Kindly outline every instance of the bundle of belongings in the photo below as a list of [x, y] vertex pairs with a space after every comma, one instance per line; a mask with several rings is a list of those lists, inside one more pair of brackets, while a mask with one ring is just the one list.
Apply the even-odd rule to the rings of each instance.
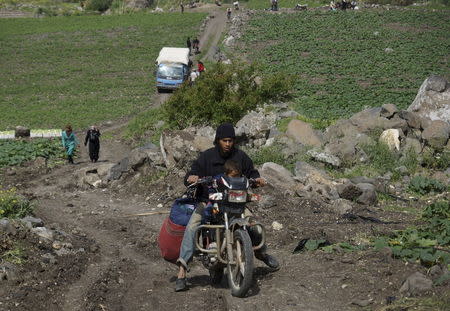
[[169, 262], [176, 263], [179, 256], [180, 248], [184, 233], [186, 227], [192, 214], [195, 209], [197, 203], [191, 198], [181, 198], [176, 200], [173, 204], [168, 218], [165, 219], [160, 230], [158, 241], [162, 257]]

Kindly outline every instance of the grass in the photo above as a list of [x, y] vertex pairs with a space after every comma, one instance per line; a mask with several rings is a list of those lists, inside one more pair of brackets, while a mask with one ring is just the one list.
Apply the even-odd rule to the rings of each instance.
[[[435, 11], [427, 10], [391, 10], [387, 11], [364, 10], [344, 12], [310, 11], [295, 14], [273, 14], [261, 13], [249, 22], [244, 31], [243, 42], [237, 50], [245, 54], [248, 59], [261, 62], [266, 72], [279, 72], [293, 74], [296, 78], [294, 108], [303, 116], [325, 126], [330, 121], [349, 116], [368, 106], [380, 106], [387, 103], [394, 103], [401, 109], [407, 108], [412, 102], [422, 82], [433, 73], [450, 78], [449, 49], [450, 16], [448, 10]], [[394, 49], [392, 53], [384, 52], [387, 47]]]
[[26, 254], [25, 249], [21, 246], [17, 244], [13, 246], [13, 248], [3, 253], [0, 257], [0, 259], [1, 259], [7, 262], [18, 265], [23, 265], [26, 261]]
[[[316, 1], [318, 0], [301, 0], [303, 1], [295, 0], [280, 0], [278, 3], [278, 9], [289, 8], [294, 8], [297, 4], [308, 5], [308, 8], [318, 7], [326, 5], [329, 5], [329, 1], [322, 0]], [[245, 1], [239, 2], [244, 6], [251, 9], [271, 9], [271, 1], [267, 0], [249, 0]]]
[[58, 17], [38, 19], [0, 19], [0, 78], [2, 82], [0, 86], [0, 130], [10, 129], [18, 125], [33, 127], [43, 127], [60, 128], [70, 122], [76, 129], [105, 120], [113, 120], [123, 116], [133, 115], [148, 108], [151, 104], [151, 97], [155, 90], [153, 73], [155, 59], [162, 46], [184, 46], [186, 37], [195, 35], [205, 15], [200, 13], [184, 14], [141, 14], [106, 16]]

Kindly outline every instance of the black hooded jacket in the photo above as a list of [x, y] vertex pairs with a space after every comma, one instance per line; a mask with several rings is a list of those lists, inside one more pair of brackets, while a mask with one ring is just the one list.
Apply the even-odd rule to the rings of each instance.
[[[259, 173], [254, 167], [252, 161], [245, 152], [235, 147], [233, 147], [230, 153], [225, 157], [220, 154], [220, 149], [218, 145], [207, 150], [200, 154], [199, 158], [193, 162], [191, 169], [187, 173], [184, 180], [186, 186], [188, 185], [187, 180], [188, 176], [195, 175], [200, 177], [215, 176], [224, 173], [224, 165], [227, 160], [233, 160], [239, 164], [242, 170], [242, 174], [248, 178], [256, 178], [261, 177]], [[202, 190], [200, 196], [203, 198], [207, 198], [207, 191]]]

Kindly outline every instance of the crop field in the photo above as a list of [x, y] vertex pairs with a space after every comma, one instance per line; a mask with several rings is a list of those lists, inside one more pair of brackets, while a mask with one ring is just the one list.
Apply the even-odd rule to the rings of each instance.
[[61, 128], [68, 122], [77, 128], [107, 120], [114, 120], [124, 116], [132, 115], [148, 107], [151, 103], [151, 97], [154, 93], [154, 63], [161, 46], [175, 46], [184, 47], [187, 36], [197, 34], [200, 24], [206, 15], [194, 13], [188, 14], [170, 13], [172, 14], [140, 14], [113, 16], [93, 16], [59, 17], [35, 19], [0, 19], [0, 130], [6, 130], [21, 125], [37, 128]]
[[247, 59], [259, 61], [265, 71], [290, 73], [295, 79], [294, 101], [293, 105], [295, 109], [318, 126], [324, 126], [333, 120], [343, 117], [347, 117], [367, 106], [380, 106], [387, 103], [392, 103], [403, 109], [411, 104], [422, 82], [431, 74], [440, 74], [450, 78], [450, 11], [400, 10], [379, 11], [371, 10], [335, 12], [310, 11], [293, 14], [260, 14], [249, 22], [244, 32], [243, 41], [238, 49], [246, 55]]

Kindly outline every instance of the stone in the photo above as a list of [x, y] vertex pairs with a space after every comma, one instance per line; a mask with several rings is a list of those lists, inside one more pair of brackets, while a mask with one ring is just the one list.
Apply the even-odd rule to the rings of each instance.
[[380, 116], [381, 111], [381, 107], [375, 107], [373, 108], [366, 109], [353, 115], [349, 120], [357, 129], [359, 132], [366, 133], [378, 128], [384, 128], [386, 123], [390, 121], [386, 118]]
[[128, 169], [138, 170], [141, 167], [146, 163], [153, 165], [164, 165], [164, 161], [161, 153], [160, 148], [152, 143], [148, 143], [143, 146], [133, 149], [130, 153], [128, 157]]
[[276, 120], [276, 113], [265, 113], [263, 109], [256, 111], [252, 111], [246, 115], [240, 120], [236, 124], [236, 135], [238, 142], [248, 142], [254, 140], [263, 138], [266, 139], [268, 138], [269, 132]]
[[351, 212], [353, 208], [351, 204], [348, 200], [344, 199], [336, 199], [335, 201], [334, 199], [331, 205], [332, 210], [338, 214], [341, 215]]
[[401, 134], [408, 132], [408, 128], [409, 129], [407, 121], [401, 118], [397, 115], [396, 115], [390, 119], [384, 120], [383, 125], [383, 129], [401, 129]]
[[408, 296], [413, 296], [418, 294], [424, 292], [431, 290], [433, 284], [432, 280], [427, 278], [426, 276], [419, 272], [415, 272], [415, 273], [409, 276], [403, 284], [400, 289], [400, 293], [401, 293]]
[[129, 160], [128, 157], [125, 157], [113, 166], [110, 169], [107, 178], [108, 181], [115, 180], [119, 180], [123, 173], [128, 171], [128, 164]]
[[406, 110], [414, 112], [420, 117], [424, 117], [433, 120], [440, 120], [448, 123], [450, 119], [450, 88], [447, 81], [443, 78], [438, 76], [429, 76], [422, 84], [412, 104]]
[[27, 216], [18, 220], [22, 222], [29, 228], [40, 227], [42, 227], [44, 226], [42, 219], [33, 217], [31, 216]]
[[6, 218], [2, 218], [4, 219], [0, 219], [0, 233], [9, 234], [16, 234], [16, 229], [11, 222]]
[[19, 270], [17, 266], [11, 263], [7, 262], [2, 262], [0, 265], [0, 282], [5, 281], [14, 281], [18, 280], [18, 276]]
[[356, 185], [362, 192], [362, 194], [357, 198], [356, 202], [361, 204], [368, 205], [375, 205], [377, 202], [377, 198], [375, 186], [371, 184], [367, 183], [360, 183]]
[[47, 159], [43, 157], [37, 157], [33, 162], [33, 166], [38, 167], [46, 167], [47, 165]]
[[165, 130], [161, 135], [161, 142], [160, 140], [161, 152], [163, 149], [166, 156], [166, 167], [171, 167], [184, 168], [188, 166], [198, 157], [199, 151], [194, 144], [194, 135], [185, 131], [175, 130]]
[[124, 2], [126, 3], [125, 7], [133, 9], [143, 9], [151, 7], [149, 6], [154, 2], [151, 0], [129, 0]]
[[448, 123], [440, 120], [436, 120], [431, 122], [431, 123], [422, 133], [422, 139], [429, 145], [433, 148], [439, 150], [443, 149], [447, 143], [449, 137], [450, 131], [450, 127]]
[[341, 162], [339, 158], [333, 155], [329, 154], [325, 152], [321, 152], [313, 149], [307, 152], [308, 155], [315, 160], [324, 163], [329, 164], [334, 167], [339, 167], [341, 166]]
[[374, 300], [368, 299], [354, 299], [352, 302], [352, 304], [362, 307], [366, 307], [370, 305], [373, 301]]
[[37, 228], [32, 228], [31, 231], [32, 232], [40, 237], [50, 241], [54, 240], [53, 239], [53, 231], [50, 230], [45, 227], [35, 227]]
[[412, 150], [417, 154], [420, 154], [422, 151], [422, 145], [419, 140], [414, 138], [406, 137], [404, 143], [403, 148], [402, 146], [403, 152], [404, 154]]
[[47, 253], [40, 256], [42, 257], [42, 261], [47, 264], [57, 264], [57, 260], [56, 260], [55, 256], [51, 255], [53, 254]]
[[337, 185], [336, 188], [338, 193], [341, 198], [348, 200], [353, 200], [357, 198], [361, 195], [363, 191], [358, 187], [354, 184], [350, 182], [345, 183]]
[[398, 129], [386, 129], [388, 130], [383, 131], [381, 135], [380, 136], [379, 141], [387, 145], [391, 151], [394, 150], [400, 151], [400, 142], [399, 138], [400, 134]]
[[214, 140], [215, 136], [215, 130], [210, 126], [205, 126], [207, 127], [202, 127], [196, 130], [196, 136], [200, 136], [208, 138], [212, 141]]
[[381, 108], [380, 116], [387, 118], [390, 118], [395, 115], [394, 114], [398, 112], [398, 111], [397, 107], [393, 104], [383, 104]]
[[315, 131], [309, 123], [304, 122], [300, 120], [294, 119], [289, 122], [287, 129], [286, 134], [291, 137], [297, 142], [309, 146], [320, 147], [322, 144], [322, 140], [321, 136], [319, 132]]
[[283, 229], [283, 225], [280, 223], [276, 221], [273, 221], [271, 226], [274, 231], [279, 231]]
[[277, 189], [292, 189], [296, 187], [296, 183], [291, 172], [282, 166], [278, 164], [271, 162], [267, 162], [262, 165], [261, 172], [260, 170], [262, 176], [267, 179], [269, 183], [273, 185]]
[[394, 170], [398, 172], [402, 175], [406, 175], [410, 173], [409, 172], [406, 166], [398, 166], [400, 167], [396, 167]]
[[393, 52], [394, 50], [393, 49], [388, 47], [389, 48], [385, 48], [384, 52], [385, 50], [385, 53], [389, 54]]
[[440, 76], [436, 75], [433, 75], [428, 78], [428, 79], [426, 87], [426, 91], [430, 91], [443, 92], [446, 88], [448, 81], [447, 83], [446, 79]]
[[196, 149], [202, 152], [206, 151], [208, 149], [213, 147], [213, 139], [207, 137], [201, 136], [195, 136], [194, 139], [193, 143]]
[[430, 268], [428, 273], [432, 280], [434, 281], [436, 280], [443, 275], [444, 272], [442, 268], [438, 265], [435, 265]]
[[15, 136], [16, 138], [23, 137], [30, 137], [30, 129], [26, 127], [21, 126], [17, 126], [15, 129]]
[[232, 46], [232, 44], [233, 46], [235, 42], [235, 38], [232, 36], [228, 36], [225, 40], [224, 38], [223, 44], [228, 47]]
[[326, 173], [322, 170], [318, 169], [310, 164], [306, 162], [301, 161], [297, 161], [295, 165], [294, 171], [295, 179], [304, 184], [313, 176], [319, 176], [322, 178], [327, 178], [327, 177]]
[[407, 125], [412, 128], [419, 129], [421, 128], [421, 118], [415, 113], [411, 111], [401, 110], [398, 114], [399, 117], [407, 122]]

